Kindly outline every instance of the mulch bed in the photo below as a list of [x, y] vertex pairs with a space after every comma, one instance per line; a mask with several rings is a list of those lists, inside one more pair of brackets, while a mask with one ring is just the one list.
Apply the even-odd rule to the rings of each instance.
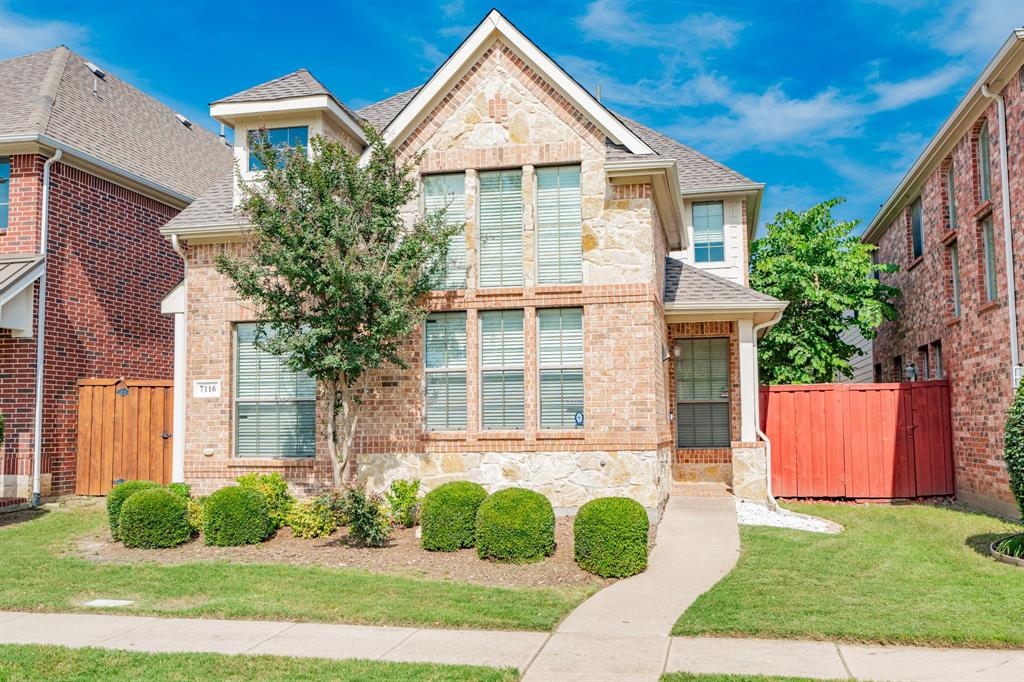
[[424, 551], [414, 529], [394, 529], [388, 546], [381, 548], [360, 547], [352, 541], [344, 528], [326, 538], [302, 539], [294, 537], [289, 528], [282, 528], [273, 538], [261, 544], [237, 547], [209, 547], [199, 538], [175, 548], [154, 550], [127, 548], [111, 539], [109, 531], [105, 530], [81, 537], [69, 554], [91, 561], [129, 564], [151, 562], [170, 565], [208, 561], [225, 561], [241, 563], [276, 563], [360, 569], [371, 572], [420, 578], [449, 580], [495, 586], [520, 587], [547, 587], [604, 586], [615, 581], [594, 576], [580, 569], [573, 559], [573, 517], [559, 517], [556, 521], [556, 550], [551, 557], [535, 564], [513, 565], [481, 560], [472, 548], [449, 553]]

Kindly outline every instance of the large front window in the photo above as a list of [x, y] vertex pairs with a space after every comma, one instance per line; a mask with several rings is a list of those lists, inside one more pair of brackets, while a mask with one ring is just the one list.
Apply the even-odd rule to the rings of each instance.
[[522, 170], [504, 170], [479, 173], [479, 284], [480, 288], [497, 287], [519, 287], [523, 285], [523, 223]]
[[524, 428], [524, 315], [522, 310], [500, 310], [480, 312], [480, 360], [482, 429], [487, 430], [518, 430]]
[[300, 146], [308, 148], [308, 126], [295, 127], [274, 128], [265, 130], [249, 130], [249, 150], [248, 167], [250, 171], [265, 170], [265, 166], [256, 156], [255, 147], [259, 140], [260, 135], [265, 132], [268, 143], [278, 152], [280, 166], [284, 164], [284, 155], [293, 149]]
[[315, 457], [315, 430], [316, 382], [307, 375], [292, 371], [286, 364], [284, 359], [258, 348], [256, 342], [256, 323], [236, 324], [235, 411], [235, 449], [237, 457]]
[[694, 253], [696, 262], [721, 262], [725, 260], [724, 251], [724, 214], [722, 202], [695, 202], [692, 207], [694, 242]]
[[538, 350], [540, 417], [540, 428], [579, 428], [583, 426], [583, 308], [538, 309]]
[[722, 448], [731, 446], [730, 411], [729, 354], [729, 338], [724, 338], [682, 339], [676, 342], [675, 377], [676, 388], [677, 444], [679, 448]]
[[580, 181], [580, 166], [575, 166], [537, 168], [537, 181], [537, 248], [538, 282], [542, 284], [567, 283], [578, 283], [582, 281], [582, 227]]
[[[463, 225], [465, 221], [465, 175], [461, 173], [428, 176], [424, 177], [424, 207], [428, 214], [444, 209], [445, 223], [449, 225]], [[445, 266], [438, 285], [438, 289], [462, 289], [466, 287], [466, 245], [464, 232], [450, 238]]]
[[425, 382], [426, 426], [428, 430], [465, 430], [467, 423], [466, 394], [466, 323], [467, 317], [465, 312], [434, 313], [427, 317], [425, 324]]

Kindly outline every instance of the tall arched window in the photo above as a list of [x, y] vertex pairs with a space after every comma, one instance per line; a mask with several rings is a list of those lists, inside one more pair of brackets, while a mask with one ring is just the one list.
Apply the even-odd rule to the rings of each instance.
[[990, 200], [991, 196], [990, 146], [990, 141], [987, 120], [981, 127], [978, 134], [977, 143], [978, 147], [977, 154], [979, 169], [979, 176], [980, 198], [983, 203]]

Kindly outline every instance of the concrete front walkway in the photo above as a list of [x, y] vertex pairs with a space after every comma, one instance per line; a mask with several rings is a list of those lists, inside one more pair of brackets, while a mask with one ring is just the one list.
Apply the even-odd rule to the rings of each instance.
[[638, 636], [604, 640], [609, 648], [608, 667], [600, 673], [581, 672], [589, 667], [586, 642], [592, 635], [567, 632], [565, 642], [579, 646], [575, 662], [580, 668], [567, 674], [538, 667], [538, 654], [549, 639], [548, 633], [447, 630], [304, 623], [139, 617], [118, 615], [0, 612], [0, 644], [52, 644], [73, 647], [87, 646], [148, 652], [210, 652], [230, 654], [261, 654], [306, 657], [482, 665], [526, 669], [533, 680], [656, 680], [664, 672], [785, 675], [821, 679], [885, 680], [895, 682], [1024, 682], [1024, 651], [944, 649], [870, 646], [806, 641]]
[[739, 541], [734, 498], [729, 497], [671, 497], [658, 526], [655, 546], [649, 557], [649, 566], [644, 573], [618, 582], [600, 591], [567, 616], [527, 671], [524, 682], [558, 682], [564, 680], [658, 680], [669, 651], [669, 635], [675, 622], [697, 597], [709, 589], [732, 569], [739, 555]]

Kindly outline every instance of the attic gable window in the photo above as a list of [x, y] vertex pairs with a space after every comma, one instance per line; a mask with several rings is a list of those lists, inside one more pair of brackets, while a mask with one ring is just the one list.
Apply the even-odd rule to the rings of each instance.
[[692, 206], [694, 253], [696, 263], [720, 262], [724, 261], [724, 219], [723, 202], [694, 202]]
[[[308, 148], [308, 126], [299, 126], [298, 127], [272, 128], [265, 131], [267, 139], [271, 145], [279, 151], [279, 167], [284, 166], [284, 155], [298, 146]], [[265, 132], [262, 130], [250, 130], [248, 136], [249, 148], [248, 167], [249, 171], [265, 170], [265, 166], [260, 162], [255, 153], [255, 147], [260, 135]]]
[[11, 162], [9, 158], [0, 157], [0, 230], [5, 230], [9, 225], [10, 183]]

